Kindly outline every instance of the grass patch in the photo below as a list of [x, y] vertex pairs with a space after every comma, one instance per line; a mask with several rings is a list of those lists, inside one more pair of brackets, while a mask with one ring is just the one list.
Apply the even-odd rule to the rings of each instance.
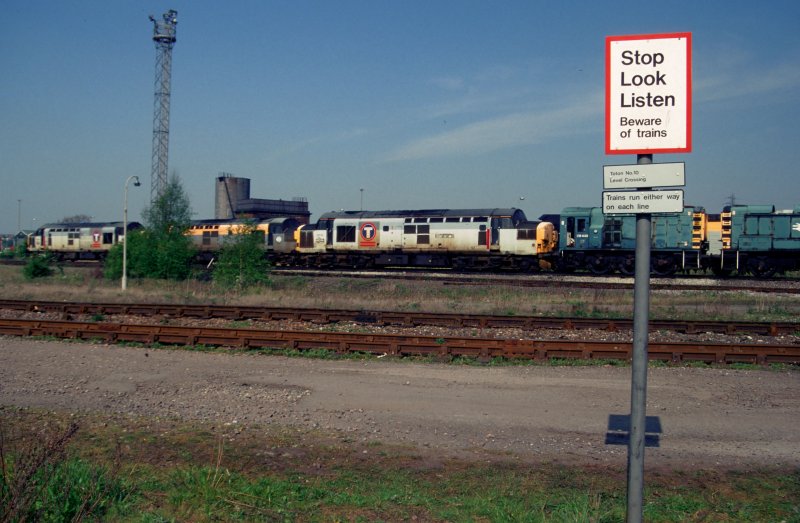
[[[63, 458], [47, 471], [51, 479], [49, 489], [37, 490], [34, 517], [21, 520], [56, 521], [72, 520], [82, 507], [94, 507], [86, 518], [119, 521], [527, 521], [622, 521], [625, 517], [625, 470], [613, 467], [570, 467], [547, 463], [521, 464], [498, 458], [476, 461], [463, 461], [382, 444], [354, 442], [338, 435], [271, 427], [238, 428], [160, 420], [64, 414], [32, 410], [0, 408], [3, 453], [6, 470], [18, 471], [26, 450], [39, 446], [46, 427], [57, 427], [56, 434], [71, 422], [81, 427], [62, 444]], [[800, 515], [800, 475], [798, 471], [752, 470], [738, 472], [702, 471], [687, 473], [676, 471], [647, 474], [644, 514], [646, 521], [797, 521]], [[10, 508], [4, 497], [3, 511]]]
[[[0, 266], [0, 281], [7, 299], [116, 302], [154, 302], [192, 304], [203, 303], [254, 306], [296, 307], [425, 312], [458, 312], [466, 314], [494, 314], [508, 316], [576, 316], [607, 319], [631, 318], [633, 308], [633, 294], [631, 290], [570, 288], [564, 287], [541, 289], [509, 285], [447, 285], [435, 279], [424, 281], [405, 281], [388, 278], [363, 279], [343, 277], [326, 277], [284, 276], [273, 272], [270, 284], [256, 287], [245, 292], [221, 291], [213, 283], [193, 280], [179, 282], [131, 279], [125, 294], [120, 291], [118, 282], [97, 277], [103, 268], [98, 265], [96, 271], [65, 266], [62, 274], [26, 280], [19, 266]], [[738, 292], [652, 291], [650, 302], [650, 316], [654, 319], [694, 319], [742, 321], [792, 321], [800, 315], [800, 301], [793, 296]]]

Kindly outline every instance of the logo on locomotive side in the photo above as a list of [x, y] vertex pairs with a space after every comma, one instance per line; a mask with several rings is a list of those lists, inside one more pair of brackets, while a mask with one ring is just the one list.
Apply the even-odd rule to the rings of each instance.
[[363, 222], [359, 227], [359, 245], [362, 246], [373, 247], [377, 245], [377, 239], [378, 231], [377, 227], [374, 223], [370, 222]]

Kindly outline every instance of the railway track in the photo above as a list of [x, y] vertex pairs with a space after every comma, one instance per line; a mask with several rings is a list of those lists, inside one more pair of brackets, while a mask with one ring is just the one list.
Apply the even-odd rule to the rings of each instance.
[[[98, 339], [109, 342], [132, 342], [236, 347], [246, 349], [324, 349], [344, 353], [364, 353], [401, 356], [427, 356], [445, 359], [460, 356], [486, 360], [496, 357], [512, 359], [523, 358], [541, 360], [560, 358], [629, 360], [632, 348], [631, 343], [615, 341], [504, 339], [469, 336], [438, 336], [251, 329], [238, 327], [207, 327], [111, 322], [102, 321], [104, 315], [129, 315], [207, 319], [221, 318], [229, 320], [291, 320], [317, 323], [348, 322], [406, 326], [433, 325], [447, 327], [549, 329], [600, 329], [613, 331], [633, 328], [630, 320], [608, 320], [577, 318], [553, 318], [393, 312], [337, 311], [317, 309], [234, 306], [202, 306], [159, 304], [70, 303], [0, 300], [0, 308], [26, 312], [59, 313], [68, 318], [73, 315], [97, 315], [101, 321], [76, 321], [25, 319], [0, 319], [0, 334], [23, 336], [49, 336], [78, 339]], [[710, 363], [800, 363], [800, 345], [786, 345], [767, 343], [651, 342], [648, 348], [650, 359], [678, 363], [686, 361], [702, 361]], [[799, 323], [710, 322], [704, 321], [651, 321], [651, 329], [684, 332], [750, 333], [771, 336], [795, 333], [800, 330]]]
[[[272, 274], [280, 276], [337, 277], [370, 279], [375, 278], [386, 278], [413, 281], [437, 281], [445, 285], [490, 285], [556, 289], [561, 288], [603, 289], [608, 290], [632, 290], [634, 286], [633, 277], [550, 274], [523, 274], [511, 275], [458, 273], [446, 270], [436, 271], [334, 271], [288, 269], [275, 269]], [[661, 278], [653, 277], [650, 284], [651, 290], [672, 291], [731, 292], [775, 293], [800, 294], [800, 282], [796, 279], [777, 278], [773, 279], [756, 279], [748, 277], [739, 277], [731, 279], [714, 279], [706, 277], [684, 277], [675, 278]]]
[[[338, 270], [299, 269], [275, 267], [271, 273], [277, 277], [291, 277], [296, 276], [370, 279], [379, 278], [413, 281], [438, 281], [445, 285], [490, 285], [513, 286], [529, 288], [571, 288], [616, 290], [633, 290], [633, 277], [577, 275], [542, 273], [506, 275], [501, 274], [461, 273], [445, 270], [436, 271], [422, 270], [344, 271]], [[793, 278], [758, 279], [746, 276], [741, 276], [729, 279], [721, 279], [695, 275], [670, 278], [653, 277], [650, 284], [651, 290], [662, 291], [737, 292], [800, 294], [800, 280]], [[71, 268], [96, 269], [103, 266], [98, 261], [86, 261], [70, 262]], [[25, 265], [25, 260], [0, 260], [0, 265]]]
[[[149, 344], [194, 345], [270, 350], [299, 350], [324, 349], [343, 354], [354, 353], [400, 356], [420, 356], [447, 359], [460, 356], [486, 361], [495, 358], [542, 360], [561, 358], [597, 360], [630, 360], [632, 349], [632, 343], [552, 340], [523, 340], [465, 337], [445, 337], [293, 331], [276, 331], [234, 328], [207, 328], [115, 323], [66, 321], [18, 320], [0, 320], [0, 334], [16, 336], [49, 336], [68, 339], [99, 340], [110, 343], [137, 342]], [[677, 363], [692, 361], [715, 363], [800, 364], [800, 345], [660, 343], [650, 343], [648, 350], [649, 359]]]
[[[516, 316], [406, 312], [269, 307], [261, 306], [217, 305], [90, 303], [70, 303], [51, 301], [0, 300], [0, 309], [33, 312], [52, 312], [67, 315], [72, 314], [162, 316], [181, 318], [245, 320], [284, 320], [303, 321], [321, 324], [340, 322], [349, 322], [382, 325], [413, 326], [432, 326], [466, 328], [516, 328], [528, 330], [539, 329], [594, 329], [610, 331], [631, 330], [633, 326], [633, 319], [571, 318], [528, 316]], [[800, 332], [800, 322], [745, 322], [690, 320], [649, 320], [650, 331], [666, 330], [690, 334], [709, 332], [725, 334], [754, 334], [770, 336], [788, 335]]]

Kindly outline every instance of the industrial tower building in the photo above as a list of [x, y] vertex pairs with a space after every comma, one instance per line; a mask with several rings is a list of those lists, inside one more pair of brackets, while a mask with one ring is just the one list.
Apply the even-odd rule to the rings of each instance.
[[310, 215], [307, 199], [300, 197], [296, 197], [291, 200], [255, 199], [250, 197], [250, 178], [235, 177], [226, 173], [220, 173], [215, 182], [215, 219], [265, 219], [283, 217], [290, 217], [302, 224], [309, 223]]
[[162, 15], [162, 20], [157, 19], [151, 15], [149, 18], [154, 24], [153, 40], [156, 48], [155, 88], [151, 181], [151, 203], [155, 201], [165, 190], [168, 180], [168, 154], [171, 76], [172, 49], [176, 41], [177, 10], [170, 10]]

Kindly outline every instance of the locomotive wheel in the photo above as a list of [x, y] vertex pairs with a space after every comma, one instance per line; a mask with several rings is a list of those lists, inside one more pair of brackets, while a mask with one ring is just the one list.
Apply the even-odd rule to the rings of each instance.
[[635, 259], [632, 257], [628, 257], [624, 259], [619, 265], [619, 269], [622, 274], [629, 276], [635, 275]]
[[651, 272], [656, 275], [664, 277], [667, 276], [673, 276], [677, 271], [677, 267], [671, 257], [657, 257], [652, 260], [651, 267]]
[[605, 258], [601, 257], [589, 256], [586, 261], [586, 264], [591, 273], [597, 275], [602, 275], [607, 274], [610, 270], [610, 266], [608, 262]]
[[748, 268], [753, 275], [760, 278], [769, 278], [775, 275], [777, 270], [774, 264], [766, 257], [759, 257], [757, 258], [751, 258], [748, 262]]

